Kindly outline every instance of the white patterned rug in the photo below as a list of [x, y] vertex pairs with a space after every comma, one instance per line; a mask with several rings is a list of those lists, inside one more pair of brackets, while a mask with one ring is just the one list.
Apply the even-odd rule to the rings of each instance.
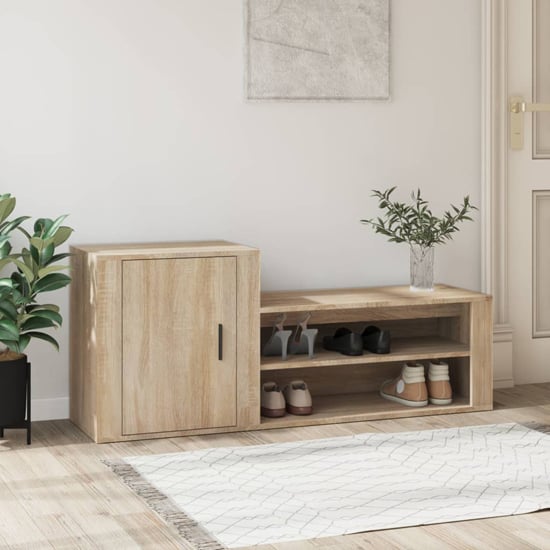
[[279, 444], [212, 449], [161, 455], [132, 457], [108, 464], [167, 521], [177, 526], [181, 536], [200, 549], [231, 548], [339, 535], [382, 529], [527, 513], [550, 507], [550, 435], [516, 424], [494, 425], [402, 433], [367, 433], [355, 436]]

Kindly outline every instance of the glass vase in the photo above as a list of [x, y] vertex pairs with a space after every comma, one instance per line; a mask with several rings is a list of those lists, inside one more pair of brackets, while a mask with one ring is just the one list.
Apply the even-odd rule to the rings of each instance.
[[434, 247], [415, 244], [410, 244], [410, 291], [433, 291], [434, 275]]

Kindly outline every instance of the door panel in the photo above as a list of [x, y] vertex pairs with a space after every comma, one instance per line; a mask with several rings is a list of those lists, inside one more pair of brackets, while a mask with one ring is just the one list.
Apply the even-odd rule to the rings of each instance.
[[[525, 145], [521, 150], [509, 149], [507, 174], [509, 226], [507, 234], [508, 242], [510, 321], [513, 327], [513, 365], [515, 382], [519, 384], [526, 383], [545, 382], [549, 381], [548, 360], [550, 353], [550, 258], [548, 254], [550, 223], [550, 209], [546, 198], [550, 190], [550, 113], [536, 114], [527, 111], [523, 116]], [[550, 40], [550, 13], [548, 0], [507, 0], [508, 25], [507, 30], [507, 58], [508, 62], [507, 83], [509, 97], [522, 96], [528, 105], [535, 100], [550, 104]], [[538, 124], [536, 132], [533, 125], [537, 119]], [[537, 142], [533, 144], [533, 135]]]
[[[535, 0], [533, 5], [533, 98], [535, 103], [550, 103], [550, 2], [546, 0]], [[534, 126], [533, 137], [533, 158], [550, 158], [550, 113], [546, 112], [534, 114], [533, 121]]]
[[550, 337], [550, 287], [548, 283], [550, 279], [550, 191], [534, 191], [533, 196], [533, 231], [534, 235], [533, 254], [533, 283], [534, 287], [533, 296], [533, 338]]
[[[132, 260], [123, 262], [123, 351], [122, 355], [123, 433], [128, 435], [236, 425], [236, 257], [211, 258]], [[219, 353], [219, 329], [222, 325], [223, 346], [221, 360]]]

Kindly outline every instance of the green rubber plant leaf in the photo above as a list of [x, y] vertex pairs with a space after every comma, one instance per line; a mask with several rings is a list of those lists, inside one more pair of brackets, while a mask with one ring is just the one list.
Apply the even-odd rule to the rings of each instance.
[[53, 224], [53, 220], [46, 218], [38, 218], [35, 222], [33, 229], [34, 229], [34, 237], [38, 237], [43, 238]]
[[37, 280], [33, 286], [33, 294], [36, 295], [37, 293], [51, 291], [59, 289], [64, 287], [68, 285], [71, 281], [71, 279], [68, 275], [59, 273], [52, 273], [47, 275], [43, 278]]
[[61, 226], [63, 222], [67, 217], [67, 215], [62, 215], [55, 219], [47, 229], [44, 234], [44, 238], [53, 238], [55, 234]]
[[16, 351], [22, 354], [27, 347], [31, 339], [31, 337], [25, 334], [21, 334], [18, 343], [18, 348]]
[[54, 304], [31, 304], [26, 308], [28, 312], [34, 312], [40, 310], [47, 310], [57, 312], [61, 311], [60, 310], [59, 306], [58, 306]]
[[49, 240], [40, 253], [40, 266], [47, 266], [54, 254], [55, 250], [55, 246], [53, 240]]
[[67, 226], [61, 226], [55, 233], [52, 237], [55, 245], [57, 247], [69, 239], [74, 230]]
[[0, 297], [0, 314], [9, 319], [17, 323], [18, 312], [15, 306], [11, 302], [7, 300], [2, 300]]
[[[62, 316], [56, 311], [45, 309], [34, 309], [33, 311], [29, 312], [28, 316], [29, 315], [34, 318], [44, 318], [50, 320], [57, 325], [61, 326], [63, 322]], [[25, 325], [24, 327], [26, 330], [27, 328]], [[40, 328], [39, 326], [34, 328]]]
[[15, 197], [11, 197], [10, 194], [5, 194], [0, 197], [0, 223], [4, 222], [14, 209], [16, 204], [16, 200]]
[[1, 259], [0, 260], [0, 270], [4, 269], [4, 267], [10, 263], [11, 263], [11, 258], [9, 257]]
[[4, 318], [0, 320], [0, 331], [8, 335], [13, 340], [17, 340], [19, 337], [19, 331], [17, 326], [14, 321], [9, 319]]
[[48, 342], [54, 346], [58, 351], [59, 349], [59, 345], [57, 341], [52, 337], [49, 335], [45, 333], [37, 332], [32, 331], [32, 332], [25, 333], [23, 336], [31, 338], [36, 338]]
[[[39, 236], [35, 236], [31, 237], [30, 242], [31, 246], [35, 247], [39, 253], [41, 253], [43, 249], [47, 247], [48, 245], [53, 244], [53, 239], [38, 237]], [[31, 251], [32, 253], [32, 248]]]
[[39, 265], [40, 261], [40, 253], [38, 249], [31, 243], [30, 248], [29, 248], [31, 256], [36, 265]]
[[38, 278], [42, 278], [51, 273], [64, 270], [69, 269], [69, 265], [51, 265], [46, 267], [42, 268], [38, 271]]
[[28, 217], [30, 216], [21, 216], [9, 222], [5, 225], [3, 229], [3, 233], [9, 233], [21, 225], [21, 223], [30, 218]]
[[19, 269], [28, 282], [31, 283], [34, 281], [35, 277], [32, 269], [28, 267], [25, 263], [19, 260], [15, 259], [11, 260]]
[[35, 262], [33, 257], [28, 249], [24, 248], [22, 251], [22, 259], [25, 264], [32, 272], [34, 276], [34, 279], [38, 278], [39, 265]]
[[60, 254], [53, 255], [49, 262], [49, 264], [51, 264], [64, 259], [72, 256], [72, 254], [70, 253], [60, 253]]
[[0, 245], [0, 258], [5, 258], [10, 255], [11, 249], [11, 245], [9, 241], [7, 241]]
[[4, 286], [5, 287], [14, 288], [14, 284], [11, 278], [0, 278], [0, 287]]
[[14, 284], [14, 289], [18, 290], [23, 296], [28, 296], [30, 293], [30, 285], [28, 281], [20, 272], [16, 271], [12, 273], [11, 278]]
[[23, 353], [28, 345], [30, 341], [30, 337], [21, 334], [18, 340], [0, 339], [9, 349], [18, 353]]
[[56, 326], [55, 322], [49, 319], [43, 317], [33, 316], [25, 321], [21, 326], [21, 330], [25, 332], [38, 329], [47, 328], [51, 328]]

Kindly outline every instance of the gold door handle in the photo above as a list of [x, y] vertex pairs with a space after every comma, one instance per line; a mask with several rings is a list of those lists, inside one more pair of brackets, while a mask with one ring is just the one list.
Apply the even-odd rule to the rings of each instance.
[[509, 104], [510, 118], [510, 145], [513, 150], [522, 150], [524, 146], [524, 119], [523, 114], [529, 112], [550, 112], [550, 103], [526, 103], [523, 98], [518, 96], [519, 97], [512, 97]]
[[514, 98], [510, 104], [510, 112], [515, 114], [525, 112], [550, 112], [550, 103], [527, 103], [520, 98]]

